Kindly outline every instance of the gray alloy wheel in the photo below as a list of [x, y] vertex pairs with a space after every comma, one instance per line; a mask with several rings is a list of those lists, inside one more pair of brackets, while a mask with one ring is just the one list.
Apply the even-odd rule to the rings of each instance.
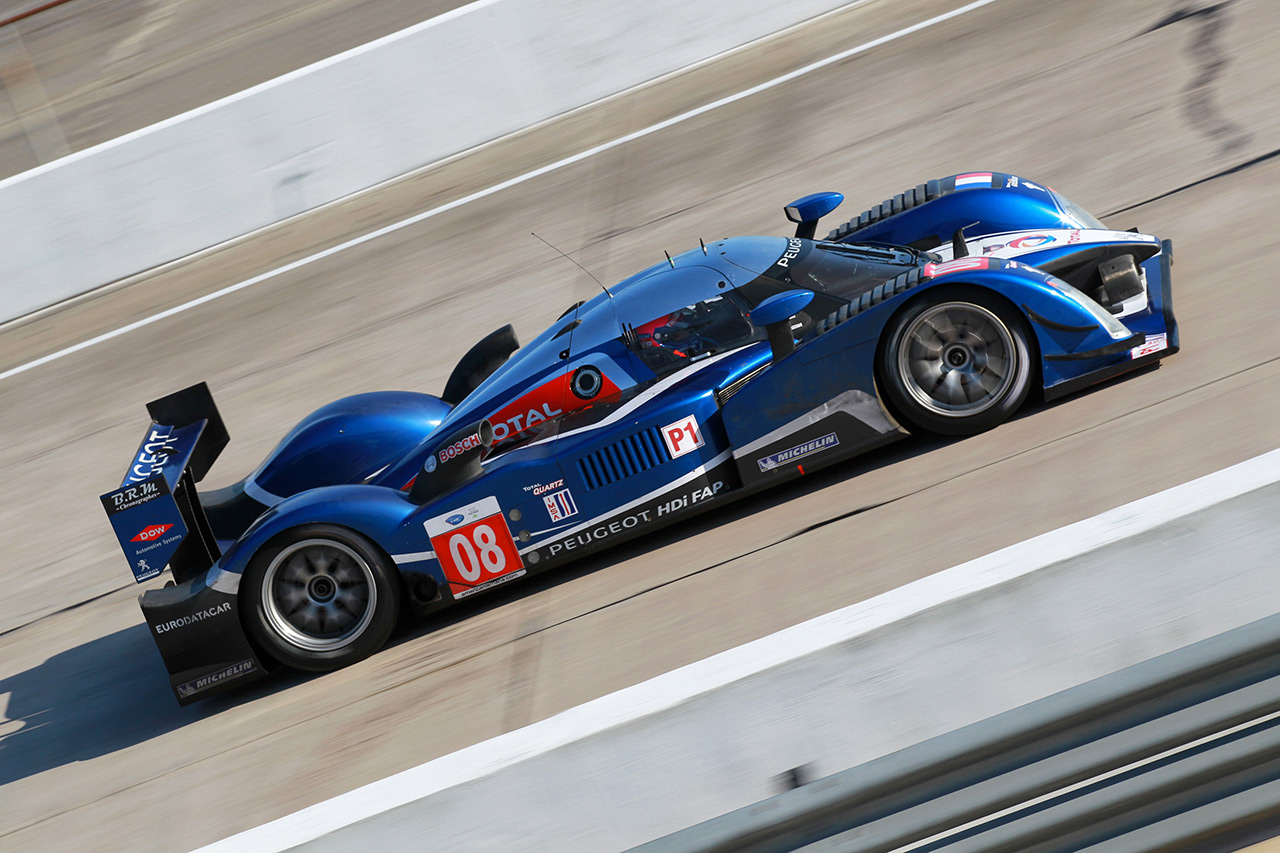
[[353, 530], [338, 525], [307, 524], [282, 532], [252, 557], [241, 584], [241, 608], [245, 629], [262, 655], [288, 666], [307, 671], [331, 671], [362, 660], [380, 649], [389, 638], [400, 615], [403, 582], [390, 559], [373, 541]]
[[933, 414], [944, 417], [965, 417], [982, 413], [998, 403], [1017, 380], [1018, 356], [1011, 331], [997, 315], [983, 306], [959, 301], [939, 303], [918, 314], [904, 330], [897, 351], [896, 367], [904, 387], [918, 405]]
[[366, 631], [372, 622], [377, 605], [377, 588], [370, 565], [350, 547], [336, 541], [314, 538], [295, 542], [280, 551], [269, 564], [262, 578], [264, 615], [271, 629], [284, 641], [303, 650], [315, 652], [332, 652], [350, 644]]
[[1037, 375], [1035, 338], [1022, 314], [999, 295], [979, 287], [959, 284], [935, 288], [906, 304], [885, 326], [877, 355], [876, 382], [885, 405], [899, 422], [911, 431], [947, 435], [972, 435], [992, 428], [1009, 418], [1024, 402]]

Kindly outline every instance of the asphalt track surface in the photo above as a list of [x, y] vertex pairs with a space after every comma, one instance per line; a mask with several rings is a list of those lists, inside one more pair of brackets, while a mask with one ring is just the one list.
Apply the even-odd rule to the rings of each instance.
[[[1273, 106], [1280, 75], [1273, 48], [1280, 11], [1266, 0], [1200, 2], [998, 0], [984, 7], [157, 322], [0, 381], [4, 597], [0, 609], [0, 846], [6, 849], [185, 849], [207, 843], [673, 668], [1277, 447], [1280, 420], [1280, 338], [1274, 333], [1280, 241], [1271, 222], [1280, 174], [1280, 118]], [[529, 235], [536, 231], [608, 282], [704, 239], [739, 233], [788, 233], [780, 206], [810, 190], [844, 190], [850, 214], [930, 177], [990, 167], [1049, 183], [1122, 229], [1132, 226], [1175, 240], [1174, 295], [1185, 350], [1162, 366], [1048, 405], [1036, 404], [994, 432], [962, 440], [911, 440], [549, 575], [483, 596], [407, 633], [366, 663], [322, 677], [291, 676], [186, 709], [177, 708], [96, 496], [114, 486], [146, 420], [144, 401], [202, 379], [210, 382], [234, 438], [206, 483], [218, 487], [248, 471], [296, 419], [334, 397], [379, 387], [439, 391], [460, 352], [508, 319], [526, 340], [596, 284]], [[464, 196], [959, 6], [954, 0], [874, 2], [363, 195], [0, 333], [0, 372]], [[910, 738], [911, 720], [885, 738]]]

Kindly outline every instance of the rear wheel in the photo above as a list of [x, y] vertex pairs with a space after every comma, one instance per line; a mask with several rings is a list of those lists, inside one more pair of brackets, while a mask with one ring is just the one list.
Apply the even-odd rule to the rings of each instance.
[[978, 288], [960, 286], [936, 289], [893, 320], [887, 328], [878, 366], [884, 395], [895, 416], [913, 431], [965, 436], [990, 429], [1007, 419], [1027, 398], [1033, 373], [1029, 336], [1024, 319], [996, 297]]
[[307, 525], [285, 532], [256, 554], [245, 573], [242, 585], [243, 606], [247, 609], [245, 621], [249, 633], [269, 655], [284, 664], [301, 670], [322, 671], [337, 669], [368, 657], [386, 642], [396, 622], [400, 607], [400, 582], [382, 552], [366, 538], [346, 528], [329, 525]]

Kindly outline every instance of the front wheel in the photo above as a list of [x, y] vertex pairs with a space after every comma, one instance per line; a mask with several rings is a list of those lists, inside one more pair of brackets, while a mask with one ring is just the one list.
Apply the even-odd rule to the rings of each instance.
[[878, 366], [884, 396], [893, 414], [911, 430], [947, 435], [969, 435], [991, 429], [1011, 416], [1027, 398], [1033, 373], [1029, 333], [1022, 317], [995, 296], [974, 287], [949, 287], [936, 289], [895, 318], [886, 329]]
[[331, 525], [304, 525], [281, 534], [254, 556], [241, 581], [246, 628], [252, 637], [271, 657], [295, 669], [325, 671], [341, 668], [370, 656], [387, 641], [398, 617], [401, 596], [400, 583], [382, 552], [365, 537], [348, 529]]

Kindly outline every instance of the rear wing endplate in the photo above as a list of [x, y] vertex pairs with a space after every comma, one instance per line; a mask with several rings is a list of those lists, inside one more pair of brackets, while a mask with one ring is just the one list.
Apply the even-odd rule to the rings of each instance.
[[158, 576], [168, 565], [176, 582], [181, 583], [208, 570], [221, 555], [195, 489], [227, 443], [229, 437], [206, 383], [201, 383], [146, 404], [152, 420], [119, 488], [100, 497], [136, 581], [140, 583]]

